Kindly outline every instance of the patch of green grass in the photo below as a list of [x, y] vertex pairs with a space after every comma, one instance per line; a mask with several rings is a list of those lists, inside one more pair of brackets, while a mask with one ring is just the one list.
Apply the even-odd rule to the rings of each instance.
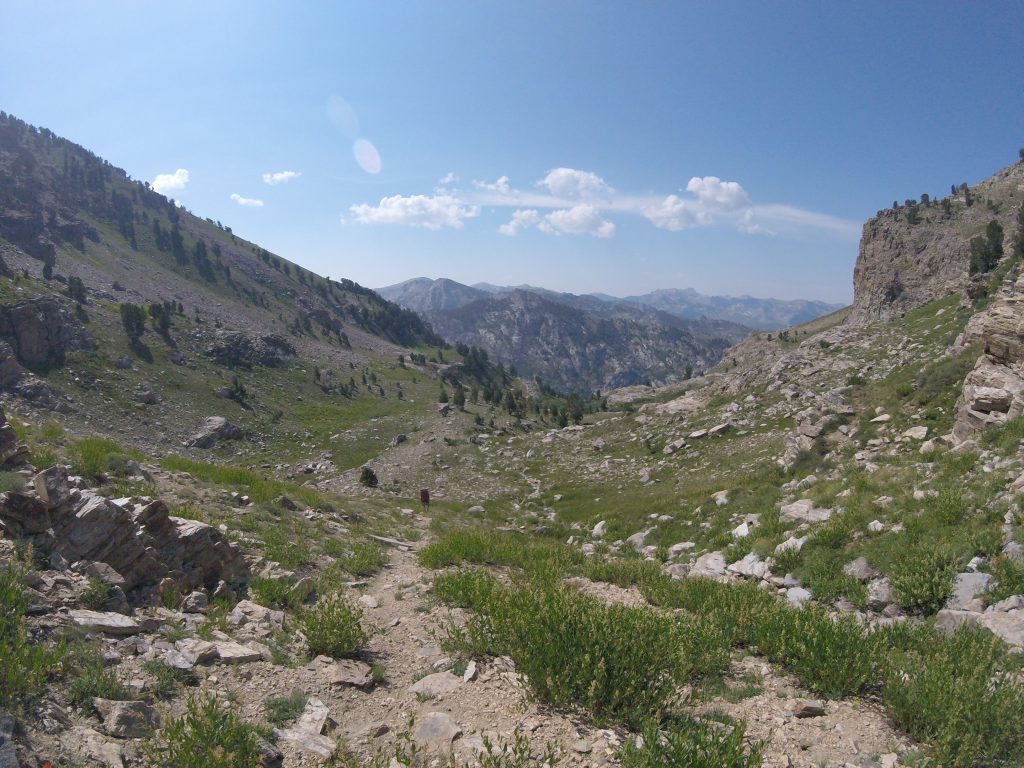
[[14, 472], [0, 471], [0, 493], [7, 492], [19, 492], [23, 490], [25, 486], [25, 480], [23, 476]]
[[91, 437], [73, 441], [68, 450], [72, 465], [72, 472], [96, 482], [101, 482], [107, 474], [121, 469], [129, 457], [140, 461], [145, 458], [140, 452], [124, 448], [115, 442], [105, 438]]
[[118, 700], [129, 700], [134, 698], [113, 670], [107, 668], [103, 659], [101, 647], [94, 643], [80, 642], [69, 647], [66, 667], [69, 673], [68, 698], [76, 706], [88, 709], [91, 705], [92, 699], [97, 697]]
[[14, 564], [0, 567], [0, 708], [26, 707], [42, 693], [49, 675], [61, 668], [66, 653], [63, 646], [51, 647], [32, 639], [28, 634], [24, 617], [30, 601], [23, 582], [23, 570]]
[[336, 658], [352, 656], [363, 650], [368, 638], [360, 623], [362, 613], [360, 608], [339, 593], [322, 596], [314, 606], [303, 611], [299, 617], [300, 627], [307, 640], [310, 652], [314, 655], [322, 654]]
[[741, 723], [724, 728], [698, 721], [689, 720], [672, 724], [661, 730], [656, 726], [648, 726], [643, 733], [642, 746], [638, 746], [636, 740], [630, 739], [620, 755], [623, 768], [759, 768], [763, 763], [764, 742], [748, 744], [745, 734], [745, 725]]
[[[374, 542], [366, 541], [339, 542], [332, 540], [333, 551], [327, 551], [335, 556], [337, 565], [346, 572], [354, 577], [367, 577], [375, 574], [389, 561], [389, 557], [382, 547]], [[325, 545], [325, 552], [329, 549]]]
[[264, 699], [264, 709], [267, 721], [276, 727], [280, 728], [300, 715], [303, 711], [308, 700], [308, 696], [300, 690], [296, 689], [286, 696], [278, 697], [272, 696]]
[[186, 671], [172, 667], [159, 659], [151, 659], [143, 662], [143, 669], [154, 678], [151, 688], [154, 695], [162, 699], [172, 698], [179, 685], [188, 684], [196, 681]]
[[579, 551], [550, 540], [534, 539], [524, 535], [474, 527], [466, 527], [447, 531], [418, 552], [420, 561], [424, 567], [435, 569], [463, 563], [510, 566], [532, 571], [551, 569], [564, 572], [572, 566], [583, 562], [584, 556]]
[[193, 460], [172, 454], [164, 457], [160, 462], [163, 467], [171, 471], [186, 472], [198, 479], [220, 485], [233, 487], [249, 496], [255, 503], [267, 503], [282, 495], [295, 498], [312, 507], [321, 507], [326, 505], [324, 498], [317, 492], [309, 488], [268, 478], [248, 469]]

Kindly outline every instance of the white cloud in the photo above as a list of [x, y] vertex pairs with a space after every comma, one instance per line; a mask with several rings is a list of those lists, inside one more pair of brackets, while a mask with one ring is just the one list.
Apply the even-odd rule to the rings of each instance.
[[546, 215], [538, 225], [539, 229], [548, 234], [588, 234], [601, 238], [609, 238], [616, 232], [614, 223], [602, 219], [597, 208], [587, 204], [580, 204], [571, 208], [558, 210]]
[[184, 169], [177, 169], [174, 173], [168, 174], [158, 174], [153, 181], [151, 185], [152, 189], [161, 194], [166, 195], [170, 192], [179, 191], [184, 189], [189, 180], [190, 175], [188, 170]]
[[236, 193], [230, 194], [230, 199], [240, 205], [246, 207], [264, 207], [264, 201], [259, 199], [247, 198]]
[[513, 212], [511, 220], [498, 228], [499, 233], [506, 236], [514, 236], [521, 230], [537, 225], [540, 220], [539, 211], [532, 209], [518, 210]]
[[438, 185], [447, 185], [452, 184], [458, 181], [459, 177], [453, 172], [448, 172], [445, 176], [438, 180]]
[[696, 195], [700, 203], [710, 210], [734, 211], [750, 207], [751, 202], [746, 192], [738, 182], [724, 182], [716, 176], [707, 176], [702, 178], [698, 177], [691, 178], [685, 190]]
[[509, 177], [503, 175], [497, 179], [495, 183], [490, 183], [482, 181], [474, 180], [473, 185], [478, 189], [505, 194], [511, 194], [511, 190]]
[[675, 195], [669, 195], [659, 202], [645, 206], [641, 210], [642, 214], [658, 228], [674, 231], [679, 231], [699, 224], [704, 216], [703, 212], [695, 211], [691, 202], [682, 199]]
[[549, 171], [545, 177], [537, 182], [538, 186], [545, 187], [554, 195], [566, 198], [586, 198], [603, 195], [609, 195], [615, 191], [600, 177], [592, 172], [561, 167]]
[[437, 194], [432, 196], [422, 195], [403, 196], [399, 195], [382, 198], [377, 206], [366, 204], [352, 205], [350, 209], [358, 221], [365, 224], [401, 224], [420, 227], [430, 230], [438, 230], [444, 227], [459, 229], [464, 228], [464, 220], [479, 215], [479, 206], [467, 205], [461, 200], [449, 194]]
[[283, 184], [301, 176], [301, 172], [287, 170], [279, 172], [269, 172], [261, 174], [263, 182], [269, 185], [274, 185]]

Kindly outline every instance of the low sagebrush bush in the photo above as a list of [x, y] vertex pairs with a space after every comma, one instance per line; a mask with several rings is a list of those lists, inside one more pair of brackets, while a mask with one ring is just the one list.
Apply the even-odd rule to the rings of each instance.
[[642, 747], [631, 739], [621, 754], [623, 768], [759, 768], [763, 763], [764, 743], [745, 744], [745, 727], [742, 723], [727, 729], [696, 721], [689, 721], [672, 725], [668, 730], [661, 730], [651, 725], [644, 731]]
[[167, 768], [256, 768], [263, 765], [260, 733], [258, 729], [241, 721], [235, 713], [223, 707], [212, 695], [189, 699], [186, 714], [168, 724], [159, 735], [159, 739], [148, 744], [146, 749], [151, 764]]
[[299, 620], [302, 631], [306, 638], [311, 653], [315, 655], [323, 654], [336, 658], [351, 656], [362, 650], [367, 642], [367, 635], [360, 625], [361, 609], [339, 593], [323, 596], [314, 606], [303, 611]]
[[101, 611], [113, 595], [113, 590], [112, 585], [102, 579], [90, 576], [86, 590], [82, 593], [81, 600], [82, 604], [87, 608], [93, 610]]
[[893, 596], [896, 602], [906, 608], [927, 614], [934, 613], [941, 609], [953, 593], [955, 574], [955, 560], [946, 549], [938, 546], [909, 551], [904, 558], [896, 563], [890, 575]]
[[91, 705], [92, 699], [97, 697], [106, 699], [127, 700], [134, 698], [115, 672], [107, 668], [103, 659], [101, 646], [95, 643], [82, 641], [69, 645], [66, 665], [70, 679], [68, 687], [68, 696], [71, 702], [81, 708], [88, 709]]

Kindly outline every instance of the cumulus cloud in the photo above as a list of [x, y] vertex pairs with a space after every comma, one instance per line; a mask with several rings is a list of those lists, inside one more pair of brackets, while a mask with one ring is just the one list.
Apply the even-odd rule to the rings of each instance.
[[514, 236], [521, 230], [537, 225], [540, 220], [540, 215], [538, 211], [533, 209], [527, 209], [523, 210], [517, 210], [513, 212], [511, 220], [498, 228], [499, 233], [506, 236]]
[[153, 181], [151, 185], [152, 189], [160, 194], [167, 195], [172, 192], [180, 191], [184, 189], [189, 180], [189, 171], [185, 169], [177, 169], [174, 173], [164, 174], [158, 174]]
[[430, 230], [438, 230], [444, 227], [459, 229], [464, 228], [464, 220], [479, 215], [479, 206], [467, 205], [461, 200], [449, 194], [429, 195], [394, 196], [382, 198], [378, 205], [361, 204], [351, 206], [350, 210], [358, 221], [365, 224], [399, 224], [420, 227]]
[[674, 231], [679, 231], [701, 223], [702, 212], [693, 210], [691, 203], [682, 199], [675, 195], [669, 195], [657, 203], [644, 206], [641, 210], [642, 214], [658, 228]]
[[612, 222], [602, 219], [598, 209], [588, 204], [580, 204], [570, 208], [557, 210], [544, 216], [538, 225], [539, 229], [548, 234], [588, 234], [601, 238], [609, 238], [615, 233], [615, 226]]
[[263, 207], [265, 201], [258, 199], [244, 197], [236, 193], [230, 194], [230, 199], [240, 205], [246, 207]]
[[286, 183], [301, 176], [301, 172], [287, 170], [279, 172], [269, 172], [261, 174], [263, 182], [269, 185], [277, 185]]
[[751, 202], [746, 192], [738, 182], [723, 182], [720, 178], [712, 176], [692, 177], [687, 185], [686, 191], [696, 195], [699, 202], [708, 208], [713, 210], [732, 211], [750, 207]]
[[546, 188], [554, 195], [565, 198], [586, 198], [610, 194], [615, 191], [600, 177], [592, 172], [560, 167], [549, 171], [545, 177], [537, 182], [538, 186]]
[[452, 184], [458, 181], [459, 177], [453, 172], [448, 172], [445, 176], [438, 180], [438, 185], [447, 185]]
[[511, 190], [509, 177], [503, 175], [497, 179], [495, 183], [490, 183], [482, 181], [474, 180], [473, 185], [478, 189], [505, 194], [511, 194]]

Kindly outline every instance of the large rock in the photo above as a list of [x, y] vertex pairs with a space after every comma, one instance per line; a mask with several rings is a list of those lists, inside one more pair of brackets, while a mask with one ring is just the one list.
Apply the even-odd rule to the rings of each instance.
[[62, 304], [56, 297], [47, 296], [0, 307], [0, 338], [9, 344], [19, 362], [27, 367], [44, 369], [62, 365], [68, 351], [93, 348], [94, 343], [82, 324]]
[[51, 518], [46, 505], [39, 499], [34, 496], [18, 492], [8, 492], [0, 494], [0, 528], [8, 530], [18, 536], [22, 536], [43, 533], [51, 527]]
[[816, 508], [813, 501], [809, 499], [802, 499], [780, 507], [779, 520], [783, 523], [814, 523], [827, 521], [832, 517], [832, 510]]
[[168, 572], [176, 572], [179, 586], [188, 591], [203, 587], [214, 589], [219, 581], [243, 582], [248, 580], [248, 569], [241, 552], [217, 529], [203, 523], [169, 516], [166, 504], [158, 500], [145, 505], [117, 504], [96, 494], [84, 493], [77, 505], [53, 521], [54, 548], [67, 562], [94, 561], [106, 563], [123, 577], [126, 591], [141, 585], [157, 584]]
[[462, 679], [447, 671], [424, 676], [410, 687], [410, 691], [418, 696], [428, 699], [438, 698], [457, 689], [463, 683]]
[[718, 578], [725, 575], [727, 566], [724, 555], [720, 552], [716, 551], [714, 552], [706, 553], [697, 558], [690, 570], [689, 575], [693, 577]]
[[99, 698], [94, 698], [93, 703], [103, 722], [103, 731], [109, 735], [121, 738], [141, 738], [147, 736], [160, 726], [160, 719], [156, 709], [142, 701], [122, 701]]
[[119, 613], [94, 611], [81, 609], [82, 610], [70, 610], [70, 616], [75, 625], [87, 630], [112, 635], [130, 635], [137, 634], [143, 630], [134, 619]]
[[239, 332], [220, 331], [214, 340], [207, 348], [205, 354], [218, 364], [230, 367], [239, 367], [250, 368], [255, 365], [267, 367], [285, 367], [296, 354], [296, 348], [282, 336], [273, 334], [253, 337]]
[[957, 574], [954, 585], [954, 592], [945, 607], [950, 609], [961, 610], [981, 609], [978, 599], [985, 591], [992, 577], [989, 573], [977, 572], [965, 572]]
[[33, 483], [37, 497], [51, 510], [60, 507], [70, 500], [71, 492], [68, 483], [68, 477], [67, 468], [62, 465], [56, 465], [36, 474]]
[[211, 416], [206, 418], [200, 430], [186, 442], [187, 447], [204, 448], [212, 448], [221, 440], [240, 440], [243, 434], [241, 428], [220, 416]]

